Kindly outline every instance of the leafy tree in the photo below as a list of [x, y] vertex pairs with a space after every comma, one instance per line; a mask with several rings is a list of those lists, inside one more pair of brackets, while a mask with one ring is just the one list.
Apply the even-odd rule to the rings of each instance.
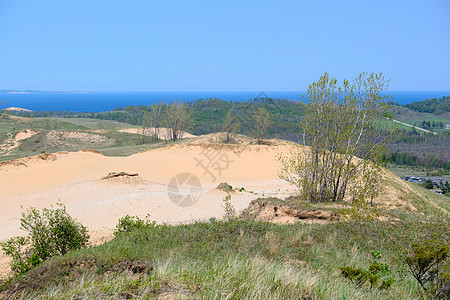
[[169, 133], [169, 140], [175, 141], [182, 138], [185, 131], [189, 128], [190, 122], [190, 115], [188, 111], [185, 103], [179, 102], [175, 102], [166, 106], [165, 117], [165, 124], [168, 129]]
[[405, 259], [411, 273], [425, 291], [428, 291], [433, 294], [435, 298], [444, 297], [450, 297], [450, 276], [449, 269], [445, 270], [444, 264], [448, 258], [449, 250], [448, 246], [433, 240], [429, 240], [422, 243], [416, 243], [412, 245], [410, 253]]
[[149, 127], [151, 126], [151, 120], [150, 113], [146, 111], [143, 114], [141, 126], [142, 126], [141, 138], [141, 142], [143, 145], [146, 141], [146, 139]]
[[271, 116], [269, 112], [263, 107], [259, 107], [253, 117], [255, 125], [254, 133], [258, 144], [262, 144], [267, 132], [267, 130], [271, 122]]
[[159, 129], [161, 126], [162, 105], [163, 104], [154, 104], [152, 105], [151, 106], [151, 114], [150, 118], [151, 122], [151, 126], [153, 127], [153, 133], [154, 141], [157, 142], [160, 137], [159, 136]]
[[388, 82], [381, 74], [370, 74], [362, 73], [351, 83], [345, 79], [340, 87], [336, 79], [325, 73], [318, 82], [314, 82], [309, 86], [305, 103], [306, 114], [300, 123], [304, 133], [303, 138], [303, 147], [299, 146], [297, 150], [290, 156], [280, 156], [283, 171], [281, 172], [280, 177], [295, 185], [304, 199], [312, 202], [335, 201], [343, 201], [349, 191], [353, 200], [362, 203], [369, 197], [371, 203], [380, 190], [380, 170], [386, 142], [390, 139], [390, 134], [381, 134], [377, 128], [379, 119], [383, 118], [387, 110], [385, 103], [387, 96], [381, 96], [381, 92], [387, 88]]
[[433, 189], [434, 185], [432, 181], [433, 180], [428, 179], [424, 182], [423, 186], [427, 189]]
[[234, 117], [231, 110], [228, 110], [228, 111], [225, 118], [222, 129], [226, 134], [226, 141], [227, 143], [231, 141], [231, 136], [234, 134], [238, 133], [240, 128], [240, 123], [238, 119]]

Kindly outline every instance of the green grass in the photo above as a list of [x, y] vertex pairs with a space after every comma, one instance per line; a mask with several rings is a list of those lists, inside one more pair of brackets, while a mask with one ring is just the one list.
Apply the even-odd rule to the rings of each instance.
[[[323, 224], [306, 224], [280, 225], [243, 219], [228, 222], [216, 221], [173, 226], [157, 225], [120, 235], [108, 243], [74, 252], [38, 265], [26, 274], [11, 279], [2, 285], [1, 290], [23, 299], [85, 299], [100, 298], [114, 299], [130, 297], [134, 299], [154, 299], [158, 297], [203, 299], [428, 299], [407, 270], [404, 260], [410, 244], [428, 238], [438, 238], [448, 244], [450, 240], [448, 229], [448, 216], [424, 201], [417, 212], [396, 210], [383, 213], [397, 219], [393, 221], [372, 221], [368, 222], [340, 221]], [[357, 287], [341, 276], [339, 268], [344, 266], [367, 267], [371, 260], [371, 251], [380, 251], [382, 255], [381, 261], [388, 264], [396, 281], [389, 290], [381, 291], [367, 287]]]
[[107, 130], [117, 130], [129, 128], [139, 128], [139, 126], [133, 125], [126, 123], [108, 120], [103, 120], [87, 118], [53, 118], [56, 120], [60, 122], [68, 122], [91, 129], [96, 130], [100, 129]]
[[436, 115], [431, 113], [419, 113], [421, 114], [407, 119], [401, 122], [403, 122], [417, 127], [421, 127], [422, 122], [425, 121], [430, 121], [430, 122], [434, 121], [437, 123], [442, 121], [444, 125], [444, 129], [433, 128], [432, 131], [438, 133], [447, 131], [449, 131], [445, 129], [445, 124], [450, 124], [450, 118], [449, 118], [445, 116]]
[[[132, 128], [137, 127], [126, 123], [122, 123], [114, 121], [83, 118], [14, 118], [4, 114], [0, 114], [0, 143], [4, 143], [8, 137], [8, 132], [14, 136], [19, 132], [26, 129], [30, 129], [40, 132], [30, 138], [20, 141], [20, 146], [16, 148], [9, 153], [0, 153], [0, 161], [8, 160], [35, 155], [43, 153], [52, 153], [60, 151], [77, 151], [83, 149], [90, 149], [99, 151], [108, 156], [126, 156], [165, 145], [164, 142], [153, 144], [147, 140], [145, 144], [142, 144], [141, 135], [117, 131], [124, 128]], [[51, 131], [58, 131], [80, 132], [94, 137], [99, 135], [103, 140], [98, 142], [89, 140], [84, 141], [75, 139], [65, 138], [61, 138], [56, 141], [50, 141], [45, 136]], [[91, 132], [100, 128], [102, 132]]]

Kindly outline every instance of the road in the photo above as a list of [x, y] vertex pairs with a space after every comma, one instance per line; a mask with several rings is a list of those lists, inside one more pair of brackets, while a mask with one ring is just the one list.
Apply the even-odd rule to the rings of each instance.
[[394, 119], [390, 119], [395, 122], [406, 126], [411, 127], [424, 132], [428, 133], [432, 133], [434, 135], [438, 134], [437, 133], [418, 127], [402, 122]]

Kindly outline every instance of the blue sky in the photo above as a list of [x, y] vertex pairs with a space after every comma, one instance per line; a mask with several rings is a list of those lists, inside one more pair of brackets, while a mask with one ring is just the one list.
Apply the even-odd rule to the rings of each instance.
[[325, 71], [340, 79], [353, 78], [360, 72], [383, 72], [391, 81], [390, 90], [450, 90], [450, 0], [335, 1], [331, 0], [298, 1], [198, 1], [80, 0], [50, 1], [0, 0], [0, 89], [24, 89], [90, 91], [237, 91], [304, 90]]

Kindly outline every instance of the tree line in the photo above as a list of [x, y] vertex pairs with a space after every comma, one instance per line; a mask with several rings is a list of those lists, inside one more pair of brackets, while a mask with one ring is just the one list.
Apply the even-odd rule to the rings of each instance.
[[406, 105], [404, 106], [415, 111], [421, 112], [424, 113], [432, 113], [437, 115], [442, 114], [446, 112], [450, 112], [450, 96], [443, 96], [445, 97], [428, 99], [427, 100], [415, 102]]

